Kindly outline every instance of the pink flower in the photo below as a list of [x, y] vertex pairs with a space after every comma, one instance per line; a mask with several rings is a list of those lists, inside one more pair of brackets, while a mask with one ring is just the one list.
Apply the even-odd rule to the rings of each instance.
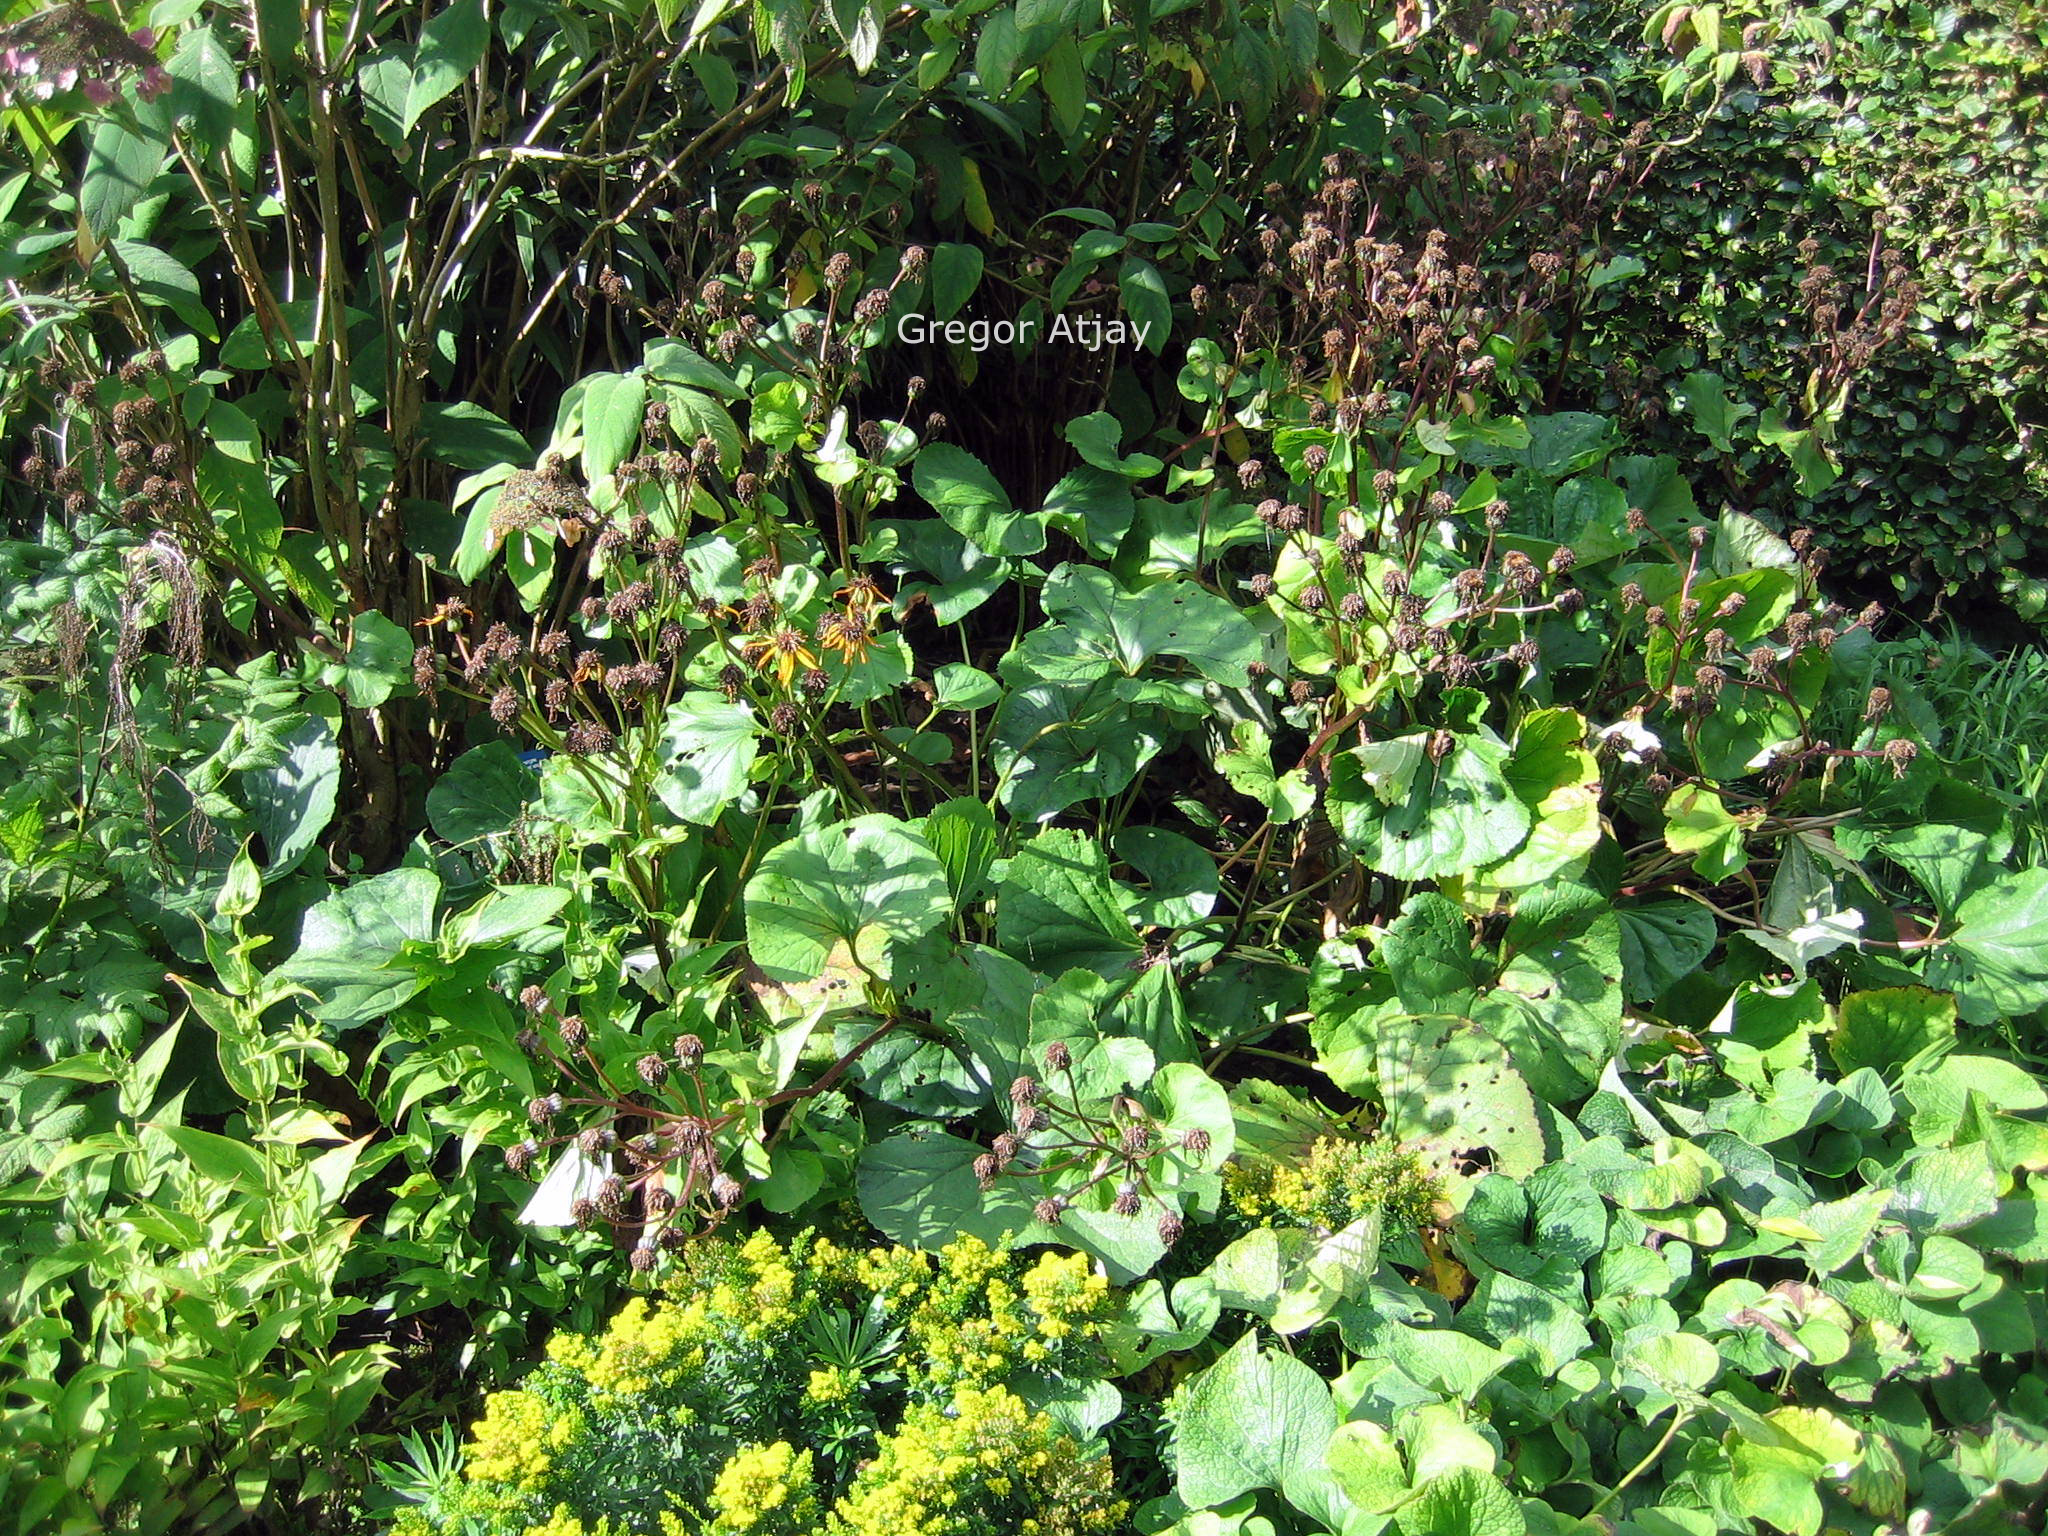
[[146, 50], [154, 51], [156, 44], [155, 34], [152, 28], [146, 27], [135, 30], [130, 35], [137, 45]]
[[138, 89], [140, 96], [145, 100], [152, 100], [168, 91], [173, 83], [166, 70], [159, 65], [152, 65], [142, 73]]
[[103, 79], [93, 78], [83, 82], [83, 92], [87, 99], [95, 105], [104, 106], [110, 103], [114, 98], [115, 93], [111, 85]]

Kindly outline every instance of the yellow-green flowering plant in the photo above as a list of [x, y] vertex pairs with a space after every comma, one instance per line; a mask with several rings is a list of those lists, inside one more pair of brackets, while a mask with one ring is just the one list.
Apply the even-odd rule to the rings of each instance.
[[1122, 1519], [1108, 1460], [1087, 1433], [1117, 1411], [1103, 1340], [1125, 1303], [1085, 1255], [1048, 1251], [1031, 1260], [968, 1236], [933, 1254], [895, 1246], [858, 1251], [806, 1232], [783, 1242], [761, 1231], [742, 1241], [697, 1243], [657, 1292], [633, 1296], [597, 1335], [558, 1334], [523, 1384], [491, 1394], [469, 1431], [460, 1471], [413, 1493], [393, 1536], [786, 1536], [902, 1532], [936, 1536], [1083, 1533], [1109, 1529]]

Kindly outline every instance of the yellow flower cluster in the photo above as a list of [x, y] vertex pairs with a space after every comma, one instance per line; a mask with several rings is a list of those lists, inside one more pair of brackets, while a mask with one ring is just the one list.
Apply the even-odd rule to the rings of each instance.
[[862, 1255], [854, 1265], [853, 1278], [858, 1285], [894, 1305], [917, 1297], [931, 1284], [936, 1270], [932, 1255], [898, 1246], [890, 1248], [875, 1248]]
[[645, 1295], [630, 1297], [601, 1336], [594, 1340], [571, 1335], [557, 1335], [547, 1346], [550, 1359], [587, 1379], [598, 1399], [638, 1396], [654, 1389], [673, 1386], [702, 1370], [713, 1331], [710, 1304], [703, 1297], [678, 1305], [654, 1306]]
[[579, 1518], [573, 1515], [565, 1505], [556, 1504], [549, 1519], [537, 1524], [527, 1526], [523, 1536], [613, 1536], [613, 1528], [609, 1520], [601, 1517], [595, 1525], [587, 1525]]
[[937, 1257], [900, 1248], [873, 1250], [860, 1261], [859, 1280], [905, 1317], [906, 1334], [921, 1375], [941, 1384], [999, 1381], [1020, 1363], [1043, 1364], [1067, 1341], [1092, 1339], [1116, 1304], [1106, 1277], [1095, 1274], [1086, 1255], [1047, 1252], [1015, 1283], [1010, 1277], [1016, 1262], [1007, 1251], [968, 1235], [946, 1246]]
[[1117, 1307], [1106, 1276], [1096, 1272], [1087, 1256], [1079, 1253], [1060, 1254], [1048, 1250], [1022, 1279], [1023, 1288], [1037, 1317], [1038, 1332], [1049, 1340], [1061, 1340], [1079, 1333], [1092, 1334]]
[[854, 1395], [859, 1379], [856, 1373], [840, 1366], [836, 1366], [810, 1371], [806, 1392], [807, 1399], [820, 1406], [828, 1406], [847, 1401]]
[[737, 1247], [705, 1244], [695, 1265], [672, 1276], [666, 1288], [669, 1295], [686, 1303], [702, 1305], [713, 1324], [756, 1342], [785, 1331], [800, 1321], [806, 1302], [799, 1268], [809, 1269], [811, 1243], [799, 1236], [785, 1249], [767, 1232], [755, 1232]]
[[1320, 1137], [1298, 1163], [1233, 1161], [1225, 1170], [1226, 1188], [1235, 1210], [1249, 1221], [1266, 1222], [1276, 1218], [1314, 1229], [1336, 1232], [1375, 1211], [1383, 1212], [1389, 1229], [1416, 1228], [1433, 1224], [1443, 1193], [1440, 1180], [1421, 1165], [1415, 1156], [1388, 1139], [1358, 1140], [1335, 1136]]
[[[623, 1527], [615, 1527], [607, 1517], [600, 1517], [594, 1525], [585, 1523], [564, 1505], [556, 1504], [549, 1519], [525, 1526], [522, 1536], [628, 1536]], [[658, 1517], [659, 1523], [657, 1536], [689, 1536], [682, 1522], [672, 1513], [663, 1512]]]
[[[631, 1296], [598, 1334], [554, 1336], [545, 1365], [521, 1388], [492, 1393], [470, 1435], [459, 1511], [401, 1521], [392, 1536], [447, 1536], [455, 1525], [500, 1536], [628, 1536], [615, 1512], [608, 1523], [595, 1509], [622, 1509], [623, 1474], [635, 1492], [633, 1536], [687, 1535], [733, 1536], [1095, 1536], [1117, 1520], [1107, 1458], [1085, 1451], [1001, 1384], [1028, 1364], [1074, 1372], [1120, 1303], [1087, 1256], [1046, 1251], [1025, 1265], [1005, 1247], [963, 1237], [935, 1255], [897, 1246], [855, 1251], [803, 1235], [784, 1245], [759, 1232], [738, 1244], [703, 1244], [657, 1296]], [[808, 1323], [821, 1307], [861, 1313], [877, 1301], [903, 1336], [892, 1366], [905, 1372], [912, 1406], [832, 1511], [824, 1511], [811, 1451], [795, 1449], [813, 1406], [873, 1426], [862, 1367], [819, 1360]], [[620, 1436], [657, 1428], [679, 1448], [714, 1432], [713, 1420], [744, 1398], [745, 1422], [728, 1416], [695, 1463], [599, 1463]], [[746, 1442], [720, 1465], [730, 1434]]]
[[533, 1392], [511, 1389], [492, 1394], [486, 1401], [484, 1416], [474, 1427], [466, 1458], [466, 1476], [473, 1482], [499, 1483], [527, 1491], [543, 1484], [559, 1453], [579, 1438], [586, 1424], [580, 1410], [555, 1408]]
[[787, 1441], [771, 1445], [744, 1447], [730, 1458], [717, 1476], [710, 1500], [716, 1517], [712, 1531], [735, 1536], [784, 1536], [810, 1536], [819, 1518], [811, 1450], [796, 1451]]
[[929, 1405], [913, 1406], [896, 1433], [885, 1438], [833, 1511], [826, 1530], [833, 1536], [1079, 1536], [1111, 1530], [1127, 1511], [1114, 1494], [1107, 1457], [1086, 1458], [1077, 1444], [1004, 1387], [960, 1388], [948, 1410]]

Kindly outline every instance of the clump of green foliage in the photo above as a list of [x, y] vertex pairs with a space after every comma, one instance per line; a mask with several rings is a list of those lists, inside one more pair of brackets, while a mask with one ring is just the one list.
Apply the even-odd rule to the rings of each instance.
[[[1982, 587], [2033, 513], [1986, 400], [2008, 381], [2014, 444], [2032, 420], [2024, 293], [1940, 268], [1963, 245], [2027, 249], [2031, 172], [1951, 178], [1959, 217], [1915, 222], [1948, 109], [1861, 155], [1870, 115], [1968, 90], [2017, 123], [2030, 76], [1970, 81], [1987, 38], [2026, 57], [2025, 28], [1887, 10], [1630, 12], [1252, 4], [1161, 11], [1047, 1], [907, 10], [801, 1], [321, 7], [162, 4], [146, 37], [102, 4], [6, 13], [0, 124], [27, 168], [0, 181], [0, 427], [14, 472], [0, 483], [0, 1448], [16, 1531], [379, 1528], [372, 1462], [430, 1530], [1025, 1528], [1282, 1536], [2026, 1527], [2044, 1496], [2041, 1041], [2048, 991], [2033, 714], [1969, 688], [1868, 592]], [[1697, 230], [1748, 198], [1765, 235], [1701, 260]], [[874, 1254], [761, 1234], [867, 1226]], [[1947, 556], [1910, 509], [1930, 505], [1964, 534]]]
[[1575, 7], [1538, 52], [1561, 68], [1592, 70], [1608, 81], [1622, 117], [1698, 113], [1695, 130], [1673, 135], [1625, 212], [1623, 238], [1642, 270], [1591, 308], [1577, 393], [1598, 408], [1620, 410], [1644, 440], [1709, 465], [1734, 504], [1823, 536], [1842, 580], [1927, 611], [1955, 599], [2003, 601], [2032, 620], [2042, 616], [2048, 473], [2040, 431], [2048, 410], [2041, 365], [2048, 326], [2039, 298], [2048, 245], [2038, 131], [2048, 74], [2048, 23], [2033, 0], [1994, 0], [1962, 9], [1908, 5]]
[[1265, 1160], [1234, 1164], [1225, 1176], [1230, 1202], [1239, 1215], [1253, 1221], [1282, 1219], [1331, 1233], [1375, 1214], [1395, 1228], [1418, 1229], [1436, 1224], [1444, 1194], [1443, 1182], [1420, 1164], [1414, 1154], [1396, 1143], [1382, 1140], [1357, 1141], [1335, 1136], [1317, 1137], [1299, 1164]]

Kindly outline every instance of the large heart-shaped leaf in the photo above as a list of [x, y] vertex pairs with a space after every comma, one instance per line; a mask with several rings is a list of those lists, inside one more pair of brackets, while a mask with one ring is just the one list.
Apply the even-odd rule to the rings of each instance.
[[655, 792], [665, 806], [682, 821], [708, 825], [741, 794], [758, 753], [757, 723], [751, 709], [711, 693], [689, 693], [668, 707], [659, 744], [660, 773], [655, 782]]
[[914, 941], [946, 921], [953, 908], [944, 870], [928, 845], [896, 818], [876, 814], [802, 834], [770, 851], [746, 887], [745, 899], [749, 951], [756, 965], [774, 981], [808, 981], [820, 976], [841, 946], [856, 962], [879, 975], [888, 975], [888, 941]]
[[1448, 744], [1424, 734], [1368, 744], [1336, 757], [1328, 795], [1331, 818], [1344, 842], [1371, 868], [1400, 880], [1426, 880], [1474, 870], [1514, 853], [1528, 835], [1534, 818], [1503, 774], [1510, 753], [1504, 743], [1485, 729], [1456, 733]]

